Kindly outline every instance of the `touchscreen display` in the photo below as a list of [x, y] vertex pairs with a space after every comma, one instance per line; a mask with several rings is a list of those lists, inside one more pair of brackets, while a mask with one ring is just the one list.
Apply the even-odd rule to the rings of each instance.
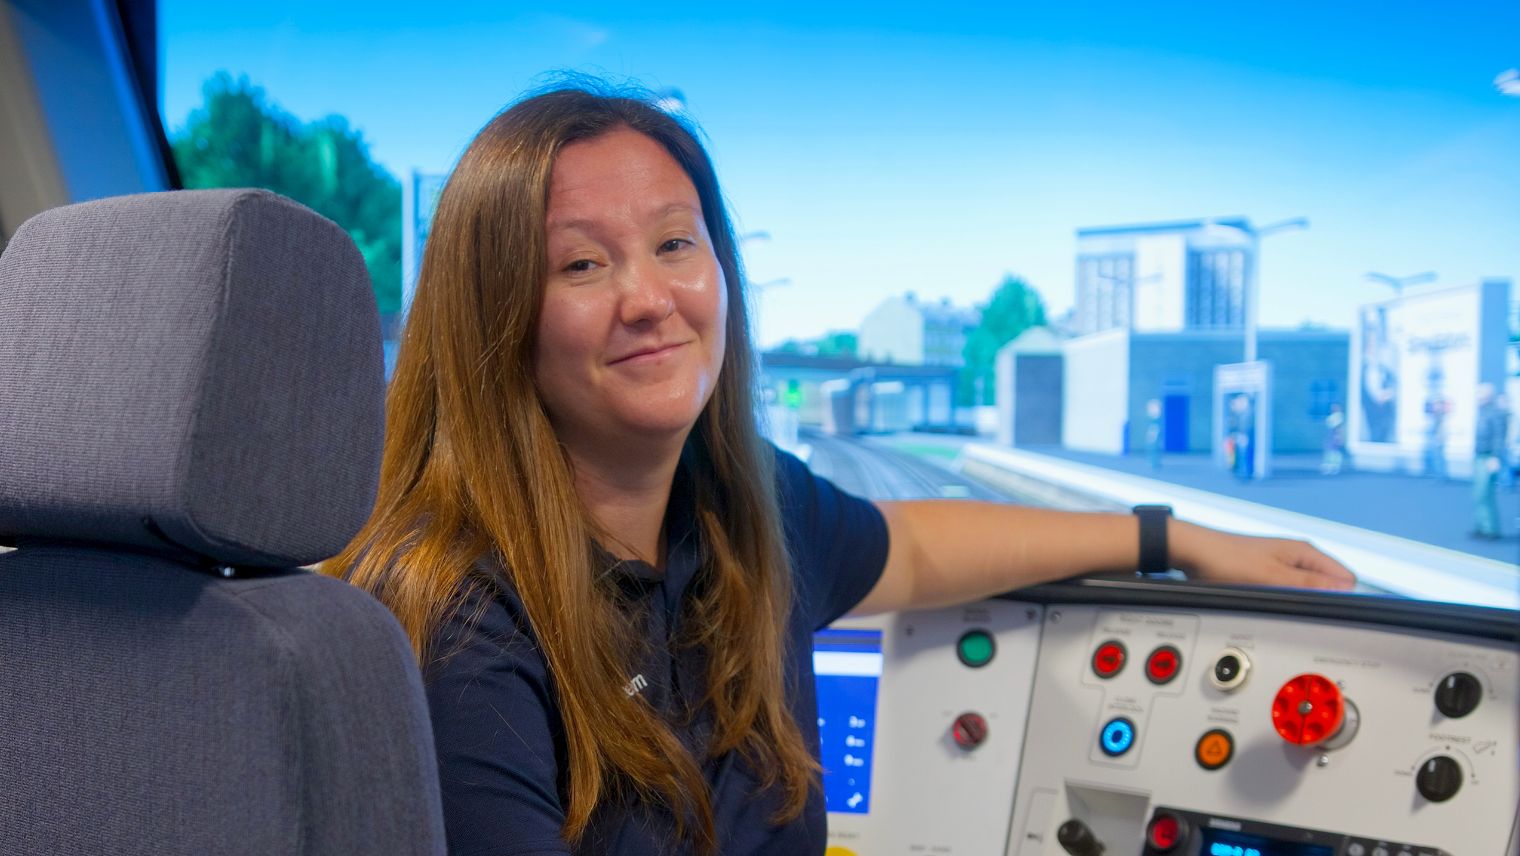
[[1334, 849], [1330, 846], [1299, 842], [1292, 842], [1225, 830], [1203, 829], [1202, 834], [1202, 847], [1200, 852], [1206, 856], [1334, 856]]
[[820, 741], [820, 758], [824, 771], [824, 794], [827, 812], [862, 814], [869, 813], [877, 694], [883, 663], [881, 631], [867, 630], [829, 629], [815, 633], [813, 659], [816, 679]]

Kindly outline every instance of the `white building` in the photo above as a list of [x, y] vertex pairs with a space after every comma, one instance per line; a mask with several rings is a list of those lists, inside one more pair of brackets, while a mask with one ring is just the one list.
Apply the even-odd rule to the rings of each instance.
[[858, 351], [861, 360], [911, 365], [948, 366], [964, 366], [963, 352], [967, 336], [979, 323], [979, 313], [974, 310], [955, 307], [946, 299], [933, 303], [921, 302], [913, 292], [901, 296], [889, 298], [868, 313], [859, 328]]
[[1252, 226], [1245, 218], [1212, 219], [1083, 229], [1077, 232], [1075, 334], [1083, 335], [1115, 328], [1140, 332], [1239, 329], [1245, 324], [1245, 288], [1256, 260]]

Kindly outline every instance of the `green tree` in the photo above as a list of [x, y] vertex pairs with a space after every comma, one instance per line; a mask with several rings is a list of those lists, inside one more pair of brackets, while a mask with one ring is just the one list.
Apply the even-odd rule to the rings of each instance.
[[401, 188], [397, 179], [371, 159], [368, 145], [359, 131], [350, 128], [343, 117], [334, 115], [306, 124], [269, 102], [261, 88], [221, 71], [204, 84], [204, 104], [190, 113], [184, 128], [171, 140], [174, 155], [185, 188], [260, 187], [288, 196], [334, 221], [351, 236], [366, 261], [381, 314], [391, 319], [401, 310]]
[[[1021, 278], [1007, 274], [982, 310], [979, 324], [968, 336], [963, 351], [965, 367], [960, 376], [959, 401], [964, 404], [992, 404], [994, 395], [995, 358], [999, 349], [1029, 328], [1044, 325], [1046, 321], [1045, 309], [1039, 293]], [[980, 378], [980, 399], [976, 395]]]
[[853, 358], [857, 356], [858, 350], [858, 337], [856, 333], [848, 331], [832, 331], [817, 340], [817, 354], [822, 357], [844, 357]]
[[806, 340], [788, 339], [774, 349], [775, 352], [823, 357], [842, 357], [853, 358], [857, 356], [858, 348], [858, 337], [856, 333], [848, 331], [831, 331], [819, 338]]

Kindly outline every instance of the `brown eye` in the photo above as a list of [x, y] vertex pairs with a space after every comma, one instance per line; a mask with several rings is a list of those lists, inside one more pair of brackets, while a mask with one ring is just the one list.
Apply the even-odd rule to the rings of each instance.
[[660, 252], [676, 252], [692, 244], [687, 239], [670, 239], [660, 245]]

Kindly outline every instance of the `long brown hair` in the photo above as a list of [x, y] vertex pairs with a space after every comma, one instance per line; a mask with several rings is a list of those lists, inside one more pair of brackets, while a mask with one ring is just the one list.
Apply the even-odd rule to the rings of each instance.
[[[435, 639], [443, 619], [476, 594], [507, 585], [519, 596], [551, 675], [569, 752], [568, 799], [563, 835], [578, 842], [599, 803], [618, 794], [663, 805], [675, 815], [678, 833], [705, 851], [714, 847], [713, 814], [701, 766], [647, 701], [622, 691], [642, 640], [616, 601], [616, 586], [594, 547], [597, 530], [575, 491], [570, 463], [556, 437], [534, 382], [533, 348], [546, 272], [545, 221], [551, 172], [557, 153], [567, 144], [626, 127], [661, 143], [692, 180], [728, 291], [727, 351], [714, 392], [688, 440], [683, 471], [691, 481], [703, 554], [679, 644], [702, 650], [708, 665], [704, 706], [714, 722], [711, 757], [736, 750], [780, 801], [777, 823], [799, 817], [819, 770], [786, 703], [784, 663], [791, 580], [775, 496], [772, 451], [757, 433], [753, 393], [754, 369], [735, 236], [708, 156], [690, 128], [642, 98], [571, 88], [529, 97], [496, 116], [471, 143], [440, 195], [387, 402], [388, 421], [379, 495], [373, 516], [348, 548], [324, 567], [374, 594], [397, 615], [425, 669], [442, 653]], [[500, 568], [498, 577], [479, 573], [481, 567]]]

